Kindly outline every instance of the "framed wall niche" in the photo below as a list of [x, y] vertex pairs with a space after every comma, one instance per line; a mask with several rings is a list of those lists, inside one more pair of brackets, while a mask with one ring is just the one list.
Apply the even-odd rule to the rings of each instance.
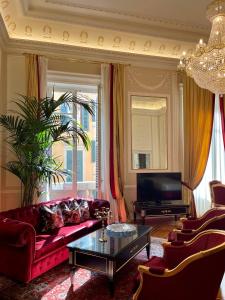
[[164, 95], [151, 95], [131, 94], [129, 99], [130, 127], [130, 169], [134, 172], [154, 170], [168, 170], [168, 97]]

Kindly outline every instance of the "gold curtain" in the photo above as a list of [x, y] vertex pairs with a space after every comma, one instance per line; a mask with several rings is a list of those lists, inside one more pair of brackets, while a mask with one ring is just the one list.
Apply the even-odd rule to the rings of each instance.
[[[38, 99], [44, 98], [46, 96], [47, 78], [47, 60], [45, 57], [34, 54], [25, 54], [25, 58], [26, 80], [27, 84], [26, 89], [27, 87], [26, 93], [27, 97], [34, 97]], [[36, 194], [33, 200], [34, 204], [38, 202], [38, 198]]]
[[38, 55], [34, 54], [25, 54], [26, 69], [27, 85], [27, 96], [30, 97], [34, 97], [39, 98], [40, 94], [39, 93], [39, 72], [38, 59]]
[[214, 106], [213, 94], [207, 90], [203, 89], [196, 85], [192, 78], [185, 76], [184, 79], [184, 182], [191, 195], [191, 211], [192, 215], [196, 215], [194, 200], [193, 191], [199, 184], [204, 174], [208, 158], [210, 147], [212, 133]]
[[114, 150], [113, 148], [114, 171], [114, 183], [115, 195], [117, 202], [118, 209], [118, 213], [120, 221], [124, 222], [126, 221], [126, 217], [125, 200], [123, 195], [124, 187], [124, 124], [123, 126], [124, 120], [124, 65], [114, 64], [113, 67], [113, 144]]

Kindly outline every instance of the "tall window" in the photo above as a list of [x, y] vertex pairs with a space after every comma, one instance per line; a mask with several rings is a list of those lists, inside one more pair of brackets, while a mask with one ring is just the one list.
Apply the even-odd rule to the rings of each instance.
[[97, 182], [97, 171], [98, 167], [96, 162], [97, 152], [99, 148], [98, 141], [98, 107], [98, 77], [93, 85], [93, 79], [91, 84], [85, 83], [85, 78], [81, 78], [83, 82], [79, 84], [75, 82], [74, 84], [69, 83], [65, 83], [62, 77], [60, 83], [58, 79], [56, 84], [50, 80], [48, 82], [48, 92], [51, 96], [54, 86], [54, 91], [55, 99], [57, 99], [64, 93], [70, 91], [77, 94], [78, 97], [84, 97], [90, 99], [96, 103], [95, 116], [91, 116], [88, 112], [78, 105], [74, 108], [72, 105], [60, 106], [60, 113], [62, 113], [66, 116], [72, 116], [82, 127], [88, 134], [90, 141], [90, 149], [87, 151], [80, 140], [70, 146], [66, 145], [61, 142], [57, 142], [52, 149], [52, 155], [58, 159], [62, 163], [61, 167], [69, 172], [69, 175], [65, 176], [65, 180], [55, 184], [52, 182], [49, 189], [49, 198], [52, 199], [63, 196], [93, 197], [97, 197], [97, 191], [98, 187]]
[[194, 192], [196, 207], [198, 215], [201, 215], [207, 210], [211, 207], [211, 202], [209, 186], [209, 182], [212, 180], [219, 180], [225, 183], [225, 154], [223, 142], [221, 120], [219, 104], [219, 96], [216, 94], [215, 105], [214, 120], [211, 144], [209, 156], [206, 169], [203, 178], [201, 182], [197, 188]]

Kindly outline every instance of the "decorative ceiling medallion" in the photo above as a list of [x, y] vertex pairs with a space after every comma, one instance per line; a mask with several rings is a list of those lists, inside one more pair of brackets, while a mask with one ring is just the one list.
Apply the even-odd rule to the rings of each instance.
[[63, 34], [63, 41], [69, 41], [69, 39], [70, 35], [68, 31], [64, 31]]
[[176, 40], [156, 37], [155, 36], [141, 35], [103, 28], [92, 27], [83, 25], [69, 24], [58, 21], [48, 20], [44, 18], [33, 18], [21, 14], [22, 10], [20, 1], [5, 0], [0, 2], [0, 12], [10, 38], [14, 39], [53, 43], [79, 47], [83, 47], [93, 49], [97, 49], [149, 56], [154, 56], [170, 58], [179, 58], [183, 51], [193, 51], [194, 44], [189, 42], [183, 42], [179, 44]]
[[32, 27], [28, 25], [26, 25], [25, 28], [25, 34], [28, 36], [32, 36]]
[[8, 7], [9, 3], [9, 1], [1, 1], [1, 3], [0, 4], [2, 9], [4, 9]]

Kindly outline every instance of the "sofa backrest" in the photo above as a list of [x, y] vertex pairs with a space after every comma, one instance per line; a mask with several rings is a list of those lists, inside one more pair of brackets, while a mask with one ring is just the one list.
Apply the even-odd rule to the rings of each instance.
[[7, 218], [24, 222], [28, 223], [36, 227], [37, 224], [39, 219], [39, 210], [38, 205], [32, 205], [34, 206], [29, 206], [22, 208], [18, 208], [6, 211], [0, 213], [0, 219], [5, 218]]
[[45, 205], [50, 206], [56, 203], [60, 203], [60, 202], [65, 200], [66, 201], [72, 200], [71, 196], [66, 198], [63, 198], [50, 201], [46, 202], [42, 202], [38, 204], [32, 205], [26, 207], [13, 209], [11, 210], [5, 211], [0, 213], [0, 218], [6, 218], [15, 219], [20, 221], [25, 222], [30, 224], [36, 228], [39, 222], [39, 209], [40, 205]]
[[[50, 206], [61, 203], [62, 201], [67, 202], [74, 200], [74, 198], [70, 197], [64, 197], [66, 198], [61, 198], [52, 200], [47, 202], [42, 202], [38, 204], [33, 205], [21, 208], [18, 208], [2, 212], [0, 212], [0, 219], [5, 218], [15, 219], [24, 222], [31, 224], [35, 228], [37, 228], [39, 221], [40, 216], [39, 213], [39, 207], [42, 205]], [[90, 213], [91, 217], [94, 217], [94, 209], [96, 209], [102, 207], [102, 200], [95, 199], [94, 201], [89, 199], [77, 199], [78, 204], [79, 203], [83, 200], [87, 200], [88, 201]], [[109, 202], [104, 201], [104, 205], [109, 207]]]

